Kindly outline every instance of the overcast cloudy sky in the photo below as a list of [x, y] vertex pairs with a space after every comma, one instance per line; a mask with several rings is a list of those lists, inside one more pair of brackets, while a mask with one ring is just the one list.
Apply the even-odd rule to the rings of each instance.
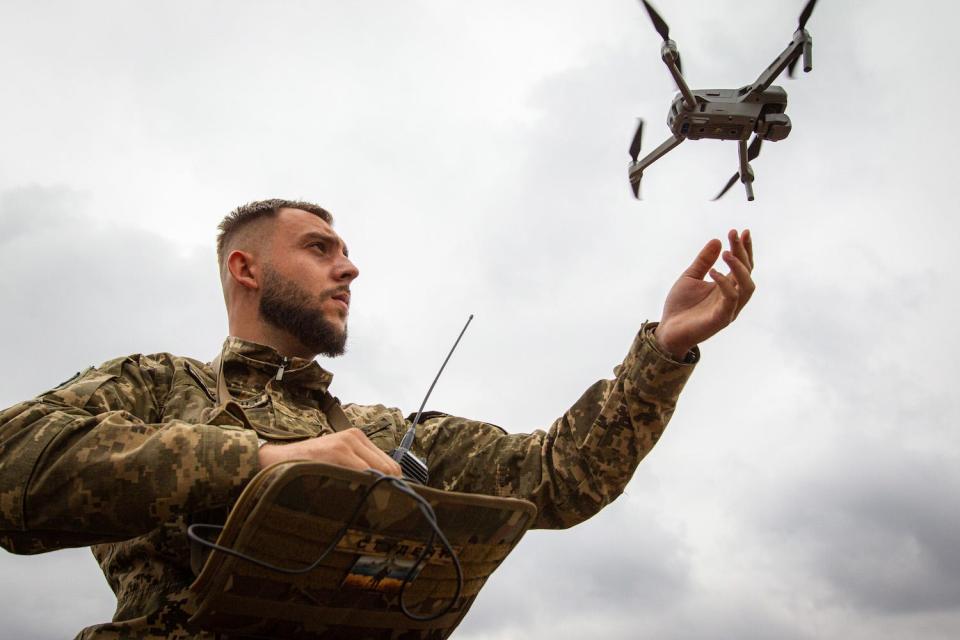
[[[920, 2], [821, 0], [808, 26], [815, 39], [814, 73], [786, 81], [794, 130], [785, 142], [767, 143], [755, 164], [757, 202], [747, 203], [738, 184], [719, 204], [708, 201], [736, 169], [735, 144], [687, 142], [645, 173], [644, 202], [633, 201], [626, 182], [627, 150], [638, 115], [647, 119], [646, 148], [666, 139], [665, 115], [675, 89], [659, 57], [659, 39], [637, 1], [335, 2], [36, 2], [0, 0], [0, 407], [31, 397], [87, 366], [124, 353], [166, 351], [210, 360], [226, 332], [212, 245], [218, 219], [239, 203], [269, 197], [305, 198], [329, 207], [361, 270], [352, 305], [350, 352], [325, 366], [337, 373], [333, 389], [343, 400], [415, 408], [467, 314], [477, 316], [434, 394], [430, 407], [523, 431], [546, 426], [598, 378], [610, 375], [642, 320], [658, 318], [665, 291], [706, 240], [746, 226], [755, 234], [758, 292], [736, 325], [702, 346], [703, 358], [662, 441], [643, 464], [623, 497], [590, 522], [567, 532], [531, 532], [486, 587], [455, 637], [471, 640], [518, 638], [955, 638], [960, 632], [960, 461], [956, 268], [957, 223], [956, 28], [960, 10], [945, 0]], [[802, 1], [659, 0], [694, 88], [736, 87], [752, 81], [790, 39]], [[0, 553], [0, 617], [5, 638], [63, 638], [113, 615], [113, 596], [87, 549], [31, 557]]]

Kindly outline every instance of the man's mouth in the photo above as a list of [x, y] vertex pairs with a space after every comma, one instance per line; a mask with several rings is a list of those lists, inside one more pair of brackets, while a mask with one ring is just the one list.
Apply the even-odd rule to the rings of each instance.
[[350, 303], [350, 291], [343, 291], [335, 294], [331, 296], [332, 299], [337, 300], [341, 302], [348, 308]]

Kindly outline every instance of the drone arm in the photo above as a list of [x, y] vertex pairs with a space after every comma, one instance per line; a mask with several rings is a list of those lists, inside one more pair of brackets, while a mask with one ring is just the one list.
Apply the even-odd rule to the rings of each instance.
[[812, 68], [812, 37], [804, 28], [795, 33], [792, 41], [765, 71], [760, 75], [754, 83], [745, 88], [745, 98], [765, 91], [780, 74], [795, 60], [802, 55], [804, 59], [804, 71], [809, 72]]
[[684, 99], [688, 110], [692, 110], [696, 108], [696, 100], [693, 94], [683, 76], [679, 66], [679, 53], [676, 44], [673, 40], [665, 40], [661, 47], [661, 57], [675, 81]]
[[682, 137], [672, 136], [646, 156], [636, 162], [632, 163], [629, 169], [629, 180], [634, 188], [634, 194], [638, 196], [640, 182], [642, 178], [643, 171], [652, 164], [684, 141]]

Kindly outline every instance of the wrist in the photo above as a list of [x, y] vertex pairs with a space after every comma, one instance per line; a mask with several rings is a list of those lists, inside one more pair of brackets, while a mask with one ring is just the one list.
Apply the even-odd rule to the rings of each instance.
[[279, 461], [277, 454], [278, 445], [262, 438], [258, 438], [258, 442], [259, 446], [258, 451], [258, 461], [261, 468], [265, 468]]
[[670, 333], [669, 328], [665, 329], [662, 322], [654, 328], [653, 335], [656, 342], [661, 351], [675, 360], [679, 362], [684, 362], [688, 354], [694, 345], [679, 341]]

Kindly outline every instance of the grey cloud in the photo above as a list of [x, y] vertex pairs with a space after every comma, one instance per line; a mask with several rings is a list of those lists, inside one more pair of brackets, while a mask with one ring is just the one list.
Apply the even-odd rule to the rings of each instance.
[[114, 610], [115, 600], [91, 553], [86, 549], [71, 549], [35, 556], [13, 556], [0, 549], [0, 600], [3, 612], [3, 637], [21, 640], [48, 640], [54, 638], [71, 638], [86, 626], [110, 620]]
[[[151, 233], [106, 225], [89, 212], [86, 195], [59, 187], [29, 187], [0, 191], [0, 272], [7, 274], [0, 282], [4, 313], [0, 317], [4, 356], [0, 381], [0, 405], [7, 407], [55, 385], [81, 369], [130, 352], [169, 351], [210, 358], [224, 336], [222, 303], [217, 287], [213, 251], [188, 253]], [[23, 559], [0, 551], [0, 602], [4, 602], [5, 633], [18, 638], [72, 637], [83, 626], [109, 620], [116, 602], [88, 550], [70, 550]], [[57, 605], [40, 615], [36, 605], [38, 593]]]
[[644, 637], [630, 632], [620, 619], [622, 612], [627, 611], [638, 619], [645, 620], [671, 612], [687, 599], [692, 588], [690, 561], [681, 539], [659, 521], [656, 514], [644, 500], [622, 497], [603, 514], [603, 522], [593, 521], [564, 532], [530, 532], [501, 569], [491, 579], [458, 634], [466, 638], [517, 637], [538, 637], [569, 638], [580, 637], [586, 627], [593, 627], [595, 633], [614, 638]]
[[[955, 539], [960, 527], [960, 515], [956, 508], [956, 496], [960, 494], [960, 474], [956, 455], [914, 451], [895, 440], [869, 440], [860, 438], [843, 440], [834, 458], [821, 464], [815, 473], [778, 486], [778, 495], [766, 497], [769, 542], [795, 554], [797, 570], [825, 579], [839, 601], [867, 613], [890, 615], [946, 610], [956, 613], [960, 596], [960, 558]], [[903, 425], [904, 439], [909, 438], [910, 425]]]
[[98, 220], [85, 209], [84, 196], [59, 188], [34, 187], [0, 192], [0, 235], [3, 239], [0, 268], [7, 276], [0, 285], [5, 312], [0, 320], [0, 335], [5, 336], [6, 383], [0, 393], [0, 400], [8, 404], [53, 386], [78, 370], [126, 353], [172, 351], [209, 359], [226, 332], [213, 250], [186, 252], [152, 233], [115, 227]]
[[[787, 608], [810, 637], [830, 637], [855, 627], [863, 638], [899, 638], [930, 628], [922, 637], [947, 638], [960, 615], [960, 569], [955, 541], [960, 524], [955, 506], [960, 490], [960, 453], [954, 443], [958, 400], [942, 390], [929, 370], [933, 363], [901, 336], [896, 314], [889, 318], [894, 334], [888, 339], [855, 336], [856, 321], [840, 314], [802, 326], [789, 325], [765, 359], [779, 364], [770, 370], [773, 380], [738, 379], [731, 390], [750, 389], [750, 414], [768, 414], [768, 420], [752, 427], [745, 424], [732, 428], [734, 441], [723, 446], [708, 468], [733, 466], [709, 491], [734, 527], [727, 546], [735, 551], [728, 566], [730, 606], [771, 612]], [[761, 401], [767, 388], [790, 399], [777, 408]], [[807, 332], [794, 343], [798, 327]], [[698, 447], [694, 441], [680, 449]], [[701, 606], [699, 615], [711, 617]]]
[[65, 223], [76, 222], [75, 207], [84, 200], [81, 194], [62, 187], [32, 187], [0, 191], [0, 250], [12, 247], [27, 234], [39, 228], [54, 230]]
[[759, 524], [767, 544], [778, 549], [798, 573], [827, 585], [837, 602], [871, 615], [900, 616], [947, 611], [960, 614], [960, 558], [955, 541], [960, 528], [960, 512], [955, 507], [960, 490], [960, 456], [953, 435], [960, 402], [940, 386], [944, 370], [935, 358], [939, 348], [954, 349], [949, 317], [936, 315], [940, 301], [938, 281], [900, 270], [893, 288], [882, 270], [874, 282], [858, 279], [856, 290], [822, 281], [816, 291], [796, 281], [791, 286], [806, 304], [782, 309], [783, 347], [809, 375], [814, 391], [804, 424], [792, 435], [799, 442], [820, 442], [819, 457], [785, 471], [761, 491]]

